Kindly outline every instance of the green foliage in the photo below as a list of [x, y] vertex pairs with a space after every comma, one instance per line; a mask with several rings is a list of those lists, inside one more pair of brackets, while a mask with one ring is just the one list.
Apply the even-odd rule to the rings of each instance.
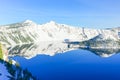
[[2, 49], [2, 45], [0, 43], [0, 59], [3, 59], [3, 54]]
[[7, 61], [10, 62], [8, 63], [12, 65], [12, 60]]
[[20, 66], [20, 65], [17, 61], [15, 65], [18, 69]]

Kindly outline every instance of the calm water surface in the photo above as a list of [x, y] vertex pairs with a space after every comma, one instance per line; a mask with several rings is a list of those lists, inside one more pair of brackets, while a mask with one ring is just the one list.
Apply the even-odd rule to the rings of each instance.
[[38, 80], [120, 80], [120, 54], [117, 54], [107, 58], [103, 58], [98, 56], [91, 52], [86, 50], [81, 50], [75, 50], [66, 52], [61, 54], [57, 54], [54, 56], [39, 55], [31, 59], [28, 59], [28, 60], [22, 57], [19, 57], [17, 56], [13, 58], [18, 61], [22, 67], [23, 68], [27, 68], [32, 74], [38, 78]]

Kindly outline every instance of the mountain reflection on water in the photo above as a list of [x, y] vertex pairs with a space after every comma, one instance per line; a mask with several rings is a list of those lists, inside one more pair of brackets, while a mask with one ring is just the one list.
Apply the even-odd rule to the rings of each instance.
[[120, 49], [111, 49], [113, 48], [109, 49], [107, 49], [101, 48], [103, 49], [99, 48], [96, 49], [92, 48], [87, 48], [83, 50], [87, 50], [101, 57], [109, 57], [120, 52]]
[[[120, 55], [119, 54], [112, 57], [109, 57], [110, 56], [114, 55], [112, 54], [117, 54], [120, 50], [119, 48], [117, 48], [119, 44], [115, 42], [114, 41], [112, 46], [111, 44], [112, 42], [89, 42], [65, 42], [60, 41], [56, 42], [43, 42], [27, 44], [18, 45], [8, 48], [9, 52], [10, 55], [14, 55], [16, 57], [11, 57], [16, 61], [18, 61], [23, 69], [27, 69], [26, 68], [39, 80], [120, 80], [119, 73], [120, 75], [120, 63], [119, 59]], [[93, 55], [91, 54], [93, 53], [98, 55], [99, 56]], [[108, 57], [110, 58], [100, 58], [102, 57]], [[32, 58], [30, 59], [24, 59], [26, 58]], [[40, 54], [42, 55], [37, 55]], [[45, 56], [48, 55], [50, 56]], [[22, 56], [24, 57], [19, 57]]]
[[[118, 48], [118, 44], [115, 43], [115, 44], [112, 42], [106, 42], [108, 43], [104, 42], [105, 43], [101, 42], [103, 43], [98, 42], [81, 42], [83, 43], [79, 42], [70, 42], [68, 43], [60, 41], [51, 41], [47, 42], [42, 42], [34, 43], [26, 44], [16, 45], [8, 48], [9, 54], [11, 56], [22, 56], [27, 58], [31, 58], [39, 54], [41, 54], [53, 56], [58, 53], [63, 53], [67, 51], [78, 49], [81, 49], [88, 50], [97, 55], [103, 57], [108, 57], [114, 55], [112, 54], [116, 54], [120, 52], [120, 49]], [[113, 45], [110, 44], [112, 43]], [[94, 43], [94, 45], [92, 44]], [[110, 47], [107, 47], [108, 46]]]

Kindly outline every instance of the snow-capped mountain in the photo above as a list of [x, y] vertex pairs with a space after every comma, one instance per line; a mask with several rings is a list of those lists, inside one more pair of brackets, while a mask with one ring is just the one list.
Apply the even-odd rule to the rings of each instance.
[[[6, 25], [4, 25], [0, 26], [0, 43], [4, 44], [8, 49], [9, 53], [9, 55], [17, 55], [12, 53], [22, 53], [20, 55], [25, 57], [30, 58], [38, 54], [43, 53], [41, 54], [53, 55], [57, 52], [61, 52], [69, 50], [67, 45], [62, 43], [63, 42], [67, 39], [70, 41], [87, 41], [94, 40], [92, 41], [101, 40], [107, 40], [109, 39], [113, 41], [119, 41], [119, 34], [120, 28], [106, 29], [92, 29], [77, 27], [67, 25], [63, 24], [59, 24], [53, 21], [47, 22], [49, 23], [42, 24], [40, 25], [30, 20], [27, 20], [22, 22]], [[52, 42], [50, 41], [54, 41], [55, 43], [48, 44], [45, 42]], [[46, 43], [46, 45], [42, 44], [42, 48], [41, 45], [41, 43]], [[30, 46], [29, 44], [34, 44]], [[52, 46], [52, 49], [49, 47]], [[55, 42], [60, 42], [58, 43]], [[27, 49], [26, 47], [27, 45]], [[17, 49], [18, 48], [20, 49]]]
[[10, 46], [20, 44], [25, 44], [42, 41], [65, 41], [63, 40], [68, 39], [74, 41], [81, 41], [88, 40], [100, 34], [104, 35], [104, 39], [110, 38], [114, 40], [118, 40], [118, 34], [119, 30], [117, 29], [111, 30], [113, 29], [107, 29], [103, 30], [99, 29], [91, 29], [69, 26], [68, 25], [55, 23], [54, 21], [51, 21], [45, 24], [40, 25], [35, 23], [35, 22], [28, 20], [26, 20], [26, 21], [18, 23], [8, 25], [0, 26], [0, 41], [1, 43], [6, 45], [7, 47]]

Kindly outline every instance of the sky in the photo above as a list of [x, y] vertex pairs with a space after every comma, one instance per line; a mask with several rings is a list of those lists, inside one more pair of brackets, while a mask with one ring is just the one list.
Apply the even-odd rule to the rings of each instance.
[[9, 24], [23, 21], [28, 19], [33, 21], [39, 24], [41, 24], [46, 23], [52, 20], [58, 23], [71, 25], [76, 26], [84, 27], [89, 28], [106, 28], [119, 27], [120, 25], [120, 0], [0, 0], [0, 25]]

